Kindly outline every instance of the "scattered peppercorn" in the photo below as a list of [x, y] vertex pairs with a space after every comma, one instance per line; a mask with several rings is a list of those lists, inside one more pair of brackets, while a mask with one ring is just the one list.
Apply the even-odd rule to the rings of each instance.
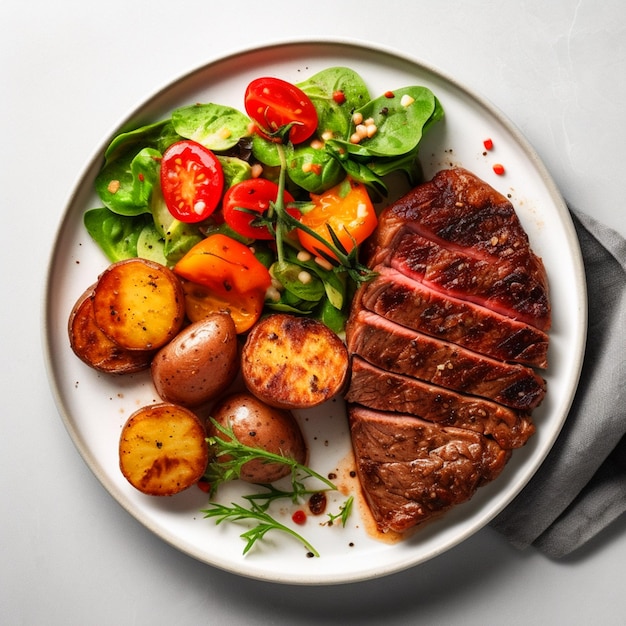
[[325, 492], [318, 492], [311, 495], [309, 499], [308, 505], [310, 512], [314, 515], [319, 515], [323, 514], [326, 509], [327, 503], [327, 498]]

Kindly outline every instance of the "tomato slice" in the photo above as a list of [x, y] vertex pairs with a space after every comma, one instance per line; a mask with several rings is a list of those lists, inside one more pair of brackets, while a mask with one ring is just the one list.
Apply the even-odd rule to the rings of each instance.
[[[376, 228], [378, 221], [376, 213], [366, 188], [364, 185], [348, 178], [320, 195], [311, 194], [311, 199], [314, 205], [313, 209], [303, 214], [300, 221], [321, 236], [326, 242], [333, 243], [327, 227], [330, 226], [344, 247], [349, 252], [357, 245], [363, 242]], [[335, 254], [309, 233], [297, 229], [298, 238], [302, 246], [312, 254], [319, 255], [321, 250], [332, 258], [336, 258]]]
[[[224, 195], [222, 209], [224, 220], [234, 231], [245, 237], [260, 240], [272, 240], [273, 236], [267, 226], [251, 224], [256, 216], [246, 211], [252, 211], [262, 216], [270, 208], [270, 203], [275, 202], [278, 196], [278, 185], [270, 180], [261, 178], [255, 178], [242, 181], [229, 188]], [[286, 189], [283, 194], [284, 205], [295, 202], [293, 197]], [[288, 208], [288, 213], [295, 217], [300, 217], [300, 212], [294, 208]]]
[[227, 297], [234, 294], [245, 294], [252, 291], [258, 291], [264, 295], [271, 282], [271, 277], [266, 267], [258, 260], [248, 246], [220, 233], [209, 236], [192, 247], [174, 267], [174, 272], [185, 279], [208, 287], [220, 295]]
[[164, 199], [170, 213], [178, 220], [187, 223], [200, 222], [212, 214], [220, 200], [224, 184], [224, 175], [219, 159], [208, 149], [193, 140], [181, 140], [168, 147], [162, 157], [160, 178]]
[[318, 118], [316, 109], [308, 96], [296, 86], [286, 81], [273, 77], [262, 77], [252, 81], [246, 89], [244, 101], [246, 112], [255, 123], [260, 134], [269, 139], [276, 140], [276, 131], [292, 123], [289, 132], [289, 140], [294, 144], [301, 143], [314, 133], [318, 124]]

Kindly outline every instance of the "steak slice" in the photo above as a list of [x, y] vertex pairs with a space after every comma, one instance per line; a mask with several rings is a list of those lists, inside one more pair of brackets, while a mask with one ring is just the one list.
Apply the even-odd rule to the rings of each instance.
[[349, 409], [350, 430], [357, 463], [357, 471], [367, 502], [380, 532], [391, 530], [401, 532], [441, 514], [453, 506], [469, 500], [479, 487], [497, 477], [507, 462], [510, 452], [502, 449], [496, 442], [470, 430], [441, 426], [410, 416], [382, 412], [351, 405]]
[[531, 250], [528, 238], [510, 202], [485, 182], [464, 169], [457, 168], [438, 172], [432, 180], [417, 187], [383, 211], [368, 252], [370, 268], [380, 264], [390, 265], [447, 293], [479, 302], [544, 330], [550, 329], [551, 317], [546, 273], [542, 261]]
[[349, 388], [345, 396], [346, 402], [359, 404], [372, 409], [409, 414], [446, 427], [465, 428], [493, 438], [504, 449], [511, 449], [523, 446], [536, 429], [528, 412], [518, 411], [484, 399], [465, 395], [409, 377], [384, 371], [354, 355], [352, 361], [352, 375]]
[[377, 275], [373, 280], [362, 285], [357, 296], [363, 307], [399, 324], [460, 345], [497, 359], [517, 362], [541, 368], [547, 368], [548, 336], [534, 327], [472, 303], [445, 295], [388, 267], [380, 265], [374, 268]]
[[484, 397], [516, 409], [529, 410], [539, 405], [545, 394], [545, 381], [531, 369], [522, 365], [505, 363], [404, 327], [357, 306], [352, 312], [346, 327], [346, 339], [349, 352], [360, 356], [371, 363], [387, 371], [410, 376], [453, 390]]

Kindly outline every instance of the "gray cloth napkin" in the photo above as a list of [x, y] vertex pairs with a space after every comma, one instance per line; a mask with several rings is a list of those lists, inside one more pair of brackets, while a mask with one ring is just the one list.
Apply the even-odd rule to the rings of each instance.
[[619, 234], [578, 211], [571, 211], [579, 239], [585, 266], [588, 294], [588, 337], [581, 378], [572, 407], [557, 441], [539, 470], [513, 502], [491, 522], [491, 526], [504, 535], [515, 547], [524, 548], [531, 544], [552, 558], [562, 557], [577, 549], [626, 511], [626, 242]]

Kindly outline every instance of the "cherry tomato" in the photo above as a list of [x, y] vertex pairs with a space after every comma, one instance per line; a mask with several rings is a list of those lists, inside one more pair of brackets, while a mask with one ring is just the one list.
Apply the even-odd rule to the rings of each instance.
[[192, 282], [207, 286], [218, 294], [227, 298], [235, 294], [245, 294], [252, 291], [257, 291], [264, 294], [271, 283], [271, 278], [268, 270], [254, 255], [252, 251], [245, 245], [225, 235], [218, 233], [209, 236], [192, 247], [174, 267], [174, 272], [180, 276]]
[[204, 220], [213, 213], [220, 200], [224, 183], [224, 175], [220, 162], [212, 152], [197, 142], [189, 140], [181, 140], [168, 147], [163, 154], [160, 178], [164, 199], [170, 213], [177, 219], [186, 223], [194, 223]]
[[[328, 230], [329, 225], [349, 253], [355, 245], [362, 243], [376, 228], [378, 220], [371, 200], [364, 185], [355, 181], [348, 179], [320, 195], [311, 194], [311, 199], [314, 205], [313, 209], [303, 214], [300, 221], [323, 237], [328, 242], [333, 243]], [[302, 246], [313, 254], [319, 255], [319, 248], [333, 258], [334, 254], [313, 236], [297, 228], [298, 238]]]
[[244, 100], [245, 108], [251, 119], [256, 123], [257, 129], [263, 136], [271, 139], [278, 130], [290, 124], [289, 139], [293, 144], [298, 144], [310, 137], [316, 130], [318, 123], [317, 111], [308, 96], [296, 86], [283, 80], [272, 77], [264, 77], [253, 80], [247, 87]]
[[[256, 226], [251, 223], [255, 216], [245, 211], [253, 211], [261, 215], [267, 211], [271, 202], [275, 202], [278, 195], [278, 185], [267, 179], [257, 178], [242, 181], [229, 188], [224, 196], [222, 209], [224, 220], [234, 231], [245, 237], [262, 240], [270, 240], [274, 238], [266, 226]], [[284, 191], [283, 198], [285, 204], [293, 203], [294, 199], [289, 192]], [[299, 217], [300, 213], [297, 209], [291, 208], [286, 210], [294, 217]]]

